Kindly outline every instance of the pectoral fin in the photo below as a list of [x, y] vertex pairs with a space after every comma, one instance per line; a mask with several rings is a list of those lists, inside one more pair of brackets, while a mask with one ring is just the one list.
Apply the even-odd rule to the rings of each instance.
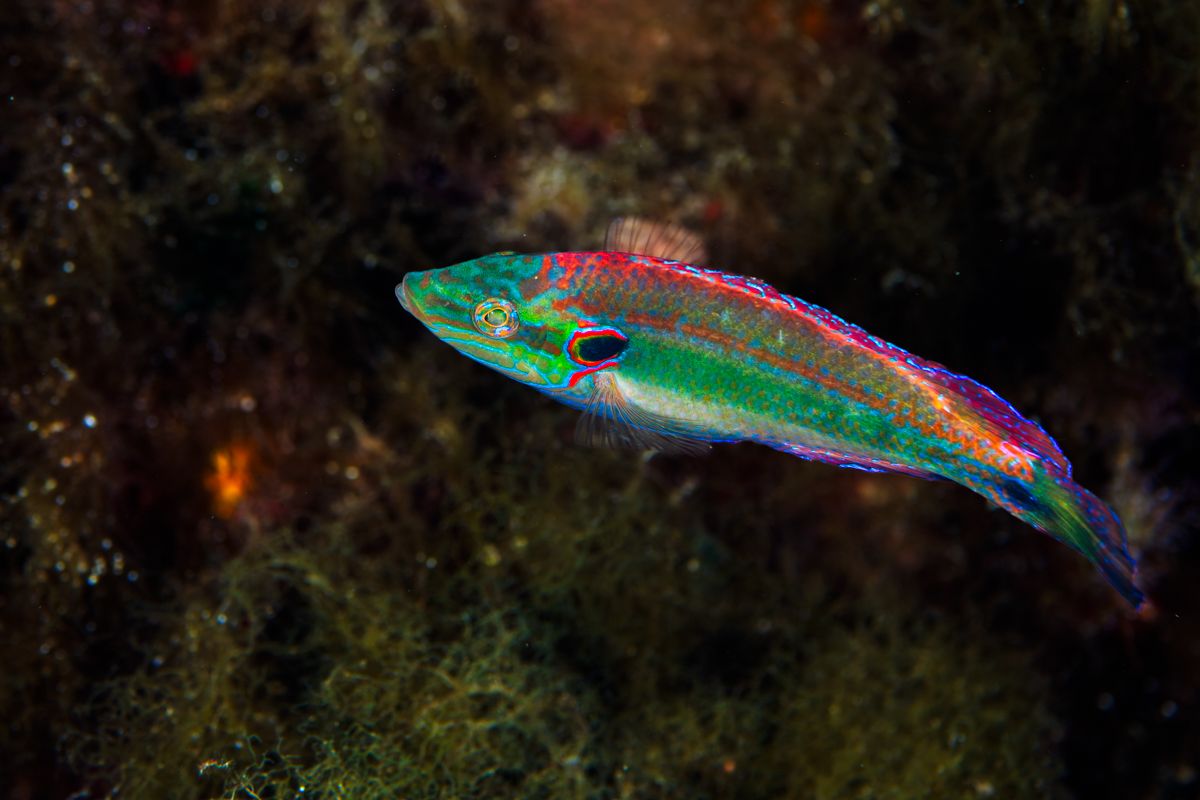
[[581, 443], [593, 446], [647, 450], [670, 453], [704, 454], [710, 449], [710, 441], [694, 423], [656, 414], [634, 404], [622, 393], [615, 376], [601, 372], [595, 375], [593, 380], [595, 387], [585, 406], [577, 424], [576, 438]]

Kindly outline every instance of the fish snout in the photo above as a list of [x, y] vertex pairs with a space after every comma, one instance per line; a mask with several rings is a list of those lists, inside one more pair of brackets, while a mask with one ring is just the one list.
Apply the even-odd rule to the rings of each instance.
[[404, 309], [415, 316], [418, 314], [410, 282], [417, 273], [410, 272], [404, 275], [400, 284], [395, 287], [395, 294], [399, 302]]

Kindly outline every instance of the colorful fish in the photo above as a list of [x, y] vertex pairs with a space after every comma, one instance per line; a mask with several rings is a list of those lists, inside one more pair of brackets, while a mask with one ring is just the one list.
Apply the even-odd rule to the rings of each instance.
[[584, 412], [577, 430], [586, 442], [667, 451], [704, 451], [712, 442], [754, 441], [803, 458], [864, 470], [952, 480], [980, 494], [1027, 523], [1083, 553], [1134, 608], [1143, 603], [1121, 523], [1109, 506], [1071, 480], [1071, 466], [1051, 437], [986, 387], [873, 336], [819, 307], [780, 293], [762, 281], [695, 266], [705, 260], [699, 239], [681, 228], [625, 218], [612, 224], [603, 251], [526, 255], [499, 253], [441, 269], [407, 274], [395, 291], [401, 304], [431, 331], [465, 355]]

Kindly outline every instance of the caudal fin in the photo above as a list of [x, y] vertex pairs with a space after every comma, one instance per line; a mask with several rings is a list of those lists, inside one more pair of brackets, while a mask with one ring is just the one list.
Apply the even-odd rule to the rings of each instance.
[[1118, 517], [1108, 505], [1067, 477], [1047, 475], [1042, 478], [1042, 490], [1034, 493], [1041, 501], [1033, 507], [1023, 504], [1021, 509], [1010, 509], [1024, 520], [1079, 551], [1095, 565], [1114, 588], [1137, 610], [1146, 599], [1135, 581], [1135, 562], [1128, 549], [1126, 533]]
[[1135, 562], [1128, 549], [1125, 531], [1118, 517], [1109, 506], [1058, 470], [1038, 471], [1030, 482], [1011, 477], [998, 480], [965, 480], [965, 484], [992, 500], [1020, 519], [1078, 551], [1094, 564], [1114, 588], [1136, 609], [1141, 608], [1145, 598], [1135, 579]]
[[1135, 580], [1136, 564], [1129, 551], [1125, 529], [1114, 511], [1101, 500], [1069, 479], [1059, 479], [1065, 492], [1074, 495], [1076, 501], [1063, 516], [1066, 529], [1075, 535], [1086, 537], [1092, 548], [1092, 553], [1084, 552], [1100, 570], [1112, 586], [1136, 609], [1140, 607], [1145, 599]]

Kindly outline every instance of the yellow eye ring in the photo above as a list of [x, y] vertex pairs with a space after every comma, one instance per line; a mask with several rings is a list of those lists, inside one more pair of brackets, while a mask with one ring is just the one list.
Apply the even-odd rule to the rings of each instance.
[[508, 338], [516, 332], [519, 326], [519, 317], [515, 306], [506, 300], [499, 298], [488, 298], [475, 307], [473, 317], [474, 325], [481, 333], [497, 338]]

